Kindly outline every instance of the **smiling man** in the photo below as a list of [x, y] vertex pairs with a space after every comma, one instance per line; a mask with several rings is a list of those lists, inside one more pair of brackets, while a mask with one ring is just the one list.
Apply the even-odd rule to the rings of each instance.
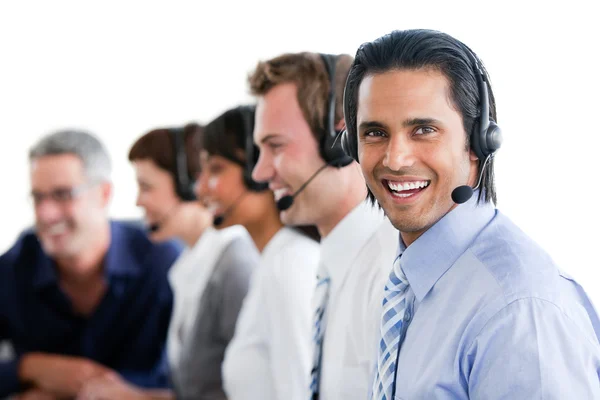
[[314, 301], [315, 308], [312, 370], [305, 371], [310, 378], [310, 397], [305, 393], [288, 393], [285, 399], [363, 399], [368, 395], [378, 333], [377, 322], [381, 309], [382, 289], [397, 248], [397, 232], [380, 210], [366, 202], [366, 186], [358, 164], [344, 153], [336, 137], [336, 132], [343, 128], [342, 107], [342, 90], [352, 58], [346, 55], [335, 56], [312, 53], [297, 53], [283, 55], [258, 64], [250, 79], [251, 90], [258, 98], [254, 138], [260, 149], [260, 156], [253, 173], [254, 180], [268, 182], [278, 201], [282, 221], [291, 225], [316, 225], [321, 235], [319, 275]]
[[159, 387], [167, 385], [164, 367], [164, 347], [172, 306], [172, 295], [167, 278], [168, 270], [182, 249], [172, 243], [152, 244], [142, 228], [109, 220], [108, 209], [112, 188], [110, 181], [111, 165], [107, 151], [97, 138], [85, 132], [73, 131], [59, 131], [43, 138], [30, 149], [31, 194], [35, 218], [35, 229], [24, 232], [7, 252], [0, 257], [0, 340], [10, 340], [17, 358], [0, 364], [0, 398], [22, 391], [38, 399], [74, 398], [88, 380], [116, 372], [128, 380], [146, 387]]
[[345, 94], [345, 114], [348, 130], [345, 148], [359, 161], [373, 199], [377, 200], [401, 234], [400, 249], [385, 289], [377, 367], [373, 380], [372, 399], [600, 399], [600, 354], [598, 317], [583, 289], [555, 266], [550, 257], [495, 207], [496, 195], [493, 179], [493, 157], [501, 143], [500, 131], [495, 123], [496, 113], [494, 98], [483, 66], [464, 44], [443, 33], [425, 30], [394, 31], [360, 47], [350, 71]]

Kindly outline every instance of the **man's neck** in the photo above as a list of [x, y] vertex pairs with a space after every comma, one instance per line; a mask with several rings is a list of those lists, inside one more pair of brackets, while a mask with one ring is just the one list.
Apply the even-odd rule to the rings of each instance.
[[344, 168], [349, 168], [344, 172], [349, 175], [345, 177], [346, 185], [331, 185], [336, 194], [330, 193], [326, 194], [332, 203], [328, 211], [321, 221], [317, 221], [316, 225], [322, 238], [324, 238], [351, 212], [360, 204], [365, 201], [367, 194], [367, 189], [362, 175], [357, 168], [352, 168], [354, 165]]
[[420, 230], [411, 232], [404, 232], [400, 231], [401, 237], [406, 247], [410, 246], [413, 243], [428, 230], [436, 224], [448, 214], [454, 210], [459, 205], [453, 203], [450, 207], [448, 211], [432, 224]]

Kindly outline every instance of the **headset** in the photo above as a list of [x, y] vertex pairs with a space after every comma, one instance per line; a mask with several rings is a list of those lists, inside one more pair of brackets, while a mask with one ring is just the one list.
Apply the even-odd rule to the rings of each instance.
[[338, 137], [338, 133], [335, 129], [336, 119], [335, 121], [336, 112], [336, 84], [335, 80], [336, 74], [336, 67], [337, 55], [319, 53], [320, 56], [325, 66], [329, 81], [328, 108], [325, 114], [325, 130], [322, 134], [319, 146], [321, 157], [325, 160], [328, 165], [339, 168], [344, 167], [350, 164], [354, 161], [344, 150], [341, 142]]
[[[493, 119], [490, 118], [489, 99], [488, 87], [489, 83], [478, 59], [470, 49], [461, 42], [456, 40], [463, 49], [470, 61], [477, 81], [481, 105], [480, 112], [479, 121], [474, 123], [470, 136], [471, 147], [477, 156], [479, 160], [483, 161], [494, 154], [500, 148], [503, 141], [502, 131]], [[340, 140], [342, 147], [346, 153], [358, 162], [358, 150], [357, 135], [350, 136], [346, 130], [343, 130]], [[347, 79], [344, 91], [344, 113], [349, 114], [349, 101], [346, 95], [346, 91], [349, 81]]]
[[246, 158], [243, 174], [243, 180], [245, 185], [250, 191], [257, 192], [261, 192], [268, 189], [268, 182], [257, 182], [252, 177], [252, 172], [259, 158], [259, 152], [257, 146], [254, 144], [253, 137], [255, 110], [255, 106], [240, 106], [240, 115], [242, 116], [243, 122], [245, 142], [245, 150]]
[[[244, 142], [246, 159], [244, 163], [238, 158], [234, 156], [226, 157], [243, 168], [243, 179], [244, 185], [248, 190], [240, 195], [223, 213], [214, 216], [213, 223], [216, 227], [221, 226], [229, 216], [235, 210], [246, 195], [250, 192], [261, 192], [268, 189], [268, 182], [258, 182], [252, 179], [252, 172], [258, 160], [259, 156], [258, 148], [254, 145], [253, 138], [253, 134], [255, 110], [255, 106], [239, 106], [236, 110], [242, 118], [242, 126], [244, 137]], [[223, 118], [223, 124], [225, 123]]]
[[489, 101], [489, 97], [488, 89], [489, 83], [478, 59], [472, 51], [465, 45], [459, 41], [457, 42], [464, 48], [466, 53], [470, 59], [476, 76], [479, 88], [481, 107], [479, 122], [474, 124], [471, 134], [471, 146], [480, 161], [486, 160], [488, 156], [493, 155], [501, 146], [503, 139], [501, 130], [494, 120], [490, 118]]
[[185, 145], [185, 129], [179, 127], [168, 129], [174, 149], [174, 164], [173, 175], [175, 183], [175, 189], [178, 196], [182, 201], [193, 201], [197, 200], [194, 190], [194, 179], [188, 175], [188, 163]]

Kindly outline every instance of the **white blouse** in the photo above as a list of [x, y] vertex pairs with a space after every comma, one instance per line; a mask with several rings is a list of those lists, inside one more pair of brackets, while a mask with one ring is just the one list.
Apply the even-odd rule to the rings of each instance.
[[215, 265], [218, 261], [223, 251], [232, 240], [243, 235], [248, 235], [244, 227], [238, 225], [220, 230], [209, 227], [202, 235], [192, 248], [186, 248], [170, 269], [169, 274], [169, 279], [174, 295], [174, 304], [167, 339], [167, 349], [169, 365], [178, 365], [181, 348], [194, 324], [198, 310], [200, 300], [213, 271]]
[[311, 326], [313, 317], [312, 298], [316, 282], [316, 272], [319, 256], [319, 244], [293, 229], [284, 226], [270, 241], [261, 254], [261, 264], [254, 273], [248, 293], [239, 316], [234, 337], [226, 351], [223, 367], [224, 386], [229, 400], [297, 400], [304, 400], [306, 391], [309, 385], [312, 356]]

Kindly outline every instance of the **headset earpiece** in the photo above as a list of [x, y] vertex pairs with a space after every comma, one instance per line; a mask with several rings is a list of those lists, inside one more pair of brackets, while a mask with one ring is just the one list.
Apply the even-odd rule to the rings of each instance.
[[252, 177], [252, 172], [258, 160], [258, 149], [253, 140], [253, 133], [254, 123], [255, 107], [251, 106], [242, 106], [240, 110], [243, 120], [245, 143], [246, 162], [244, 167], [243, 178], [245, 186], [250, 190], [256, 192], [261, 192], [268, 189], [268, 183], [255, 181]]
[[495, 122], [491, 121], [486, 134], [486, 141], [487, 147], [490, 153], [495, 153], [501, 147], [503, 139], [502, 132], [499, 126]]
[[336, 86], [335, 77], [337, 56], [329, 54], [320, 54], [322, 60], [329, 78], [329, 84], [328, 108], [325, 114], [325, 130], [321, 136], [320, 151], [322, 158], [330, 165], [337, 168], [345, 167], [353, 162], [353, 158], [349, 157], [343, 149], [342, 138], [342, 134], [338, 134], [335, 129], [335, 124], [336, 98], [335, 94]]
[[475, 123], [471, 135], [471, 147], [480, 160], [485, 160], [489, 155], [493, 154], [501, 147], [503, 139], [502, 132], [496, 122], [490, 119], [489, 98], [488, 85], [486, 77], [476, 57], [473, 53], [467, 46], [463, 44], [466, 52], [473, 66], [479, 88], [481, 108], [479, 121]]
[[174, 169], [173, 173], [176, 192], [179, 198], [184, 201], [194, 201], [197, 199], [194, 191], [194, 180], [189, 176], [188, 169], [188, 164], [185, 143], [185, 130], [182, 128], [171, 128], [169, 131], [172, 141], [174, 152]]
[[[358, 155], [358, 145], [356, 135], [350, 135], [347, 125], [342, 134], [340, 139], [342, 147], [346, 155], [353, 158], [357, 162], [359, 162]], [[349, 103], [347, 97], [348, 77], [345, 84], [344, 88], [343, 97], [343, 107], [344, 115], [346, 116], [350, 114], [349, 107]]]
[[346, 155], [353, 158], [357, 163], [358, 161], [357, 144], [355, 139], [351, 138], [349, 133], [347, 129], [344, 129], [340, 135], [340, 142], [343, 149]]

